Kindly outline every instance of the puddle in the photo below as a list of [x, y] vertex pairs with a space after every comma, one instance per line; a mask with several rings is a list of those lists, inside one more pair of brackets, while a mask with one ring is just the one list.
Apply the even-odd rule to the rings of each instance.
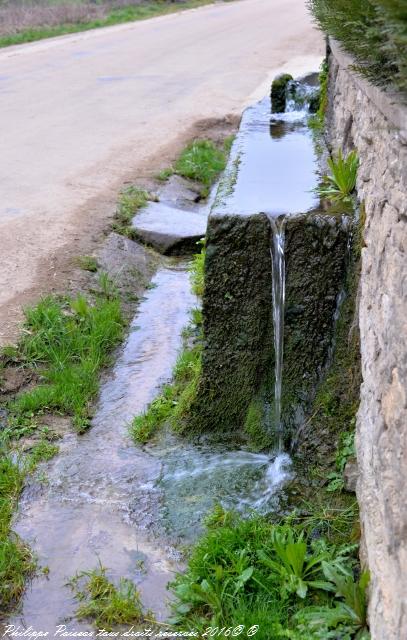
[[267, 97], [244, 112], [239, 132], [232, 149], [230, 159], [216, 200], [215, 213], [219, 215], [251, 215], [257, 213], [269, 213], [273, 215], [304, 213], [318, 207], [319, 200], [312, 191], [318, 184], [317, 168], [318, 164], [311, 134], [306, 122], [308, 115], [307, 111], [294, 111], [281, 114], [271, 114], [271, 100]]

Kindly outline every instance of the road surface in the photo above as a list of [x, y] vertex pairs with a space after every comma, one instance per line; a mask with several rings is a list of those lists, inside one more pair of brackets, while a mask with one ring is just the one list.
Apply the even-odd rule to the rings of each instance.
[[231, 3], [220, 3], [153, 19], [8, 48], [0, 51], [0, 260], [0, 344], [16, 337], [22, 306], [42, 295], [64, 285], [63, 278], [69, 279], [69, 262], [75, 254], [89, 252], [113, 211], [117, 193], [123, 182], [161, 165], [173, 155], [192, 132], [194, 122], [239, 113], [246, 104], [267, 91], [267, 85], [278, 68], [312, 70], [323, 52], [322, 36], [313, 28], [304, 0], [239, 0]]

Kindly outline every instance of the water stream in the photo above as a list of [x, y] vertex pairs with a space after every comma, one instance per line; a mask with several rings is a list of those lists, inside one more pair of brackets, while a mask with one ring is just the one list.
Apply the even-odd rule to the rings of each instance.
[[153, 610], [156, 617], [163, 620], [168, 614], [166, 585], [181, 566], [177, 543], [192, 542], [202, 530], [202, 520], [216, 502], [247, 514], [254, 510], [266, 512], [276, 508], [281, 487], [290, 474], [289, 456], [257, 454], [242, 450], [232, 451], [226, 447], [189, 443], [166, 431], [147, 447], [136, 447], [128, 436], [128, 425], [134, 416], [141, 413], [157, 394], [162, 383], [170, 378], [181, 344], [181, 334], [196, 301], [190, 290], [189, 274], [185, 264], [173, 262], [159, 270], [131, 325], [130, 332], [112, 371], [102, 385], [92, 428], [84, 435], [66, 434], [60, 442], [60, 454], [41, 468], [46, 474], [46, 481], [33, 481], [24, 491], [15, 525], [16, 532], [29, 543], [46, 573], [39, 571], [25, 592], [20, 611], [10, 619], [10, 623], [54, 633], [56, 625], [65, 624], [68, 631], [90, 629], [89, 625], [74, 619], [75, 602], [67, 582], [77, 571], [93, 569], [101, 562], [108, 570], [108, 576], [114, 580], [125, 576], [137, 584], [145, 607]]
[[274, 417], [275, 421], [274, 426], [278, 436], [278, 442], [279, 450], [282, 451], [283, 447], [283, 435], [281, 419], [282, 378], [283, 370], [284, 344], [284, 314], [285, 292], [285, 257], [284, 253], [285, 233], [285, 217], [277, 218], [268, 215], [270, 223], [272, 240], [270, 249], [272, 269], [272, 299], [274, 334], [275, 370], [274, 401]]

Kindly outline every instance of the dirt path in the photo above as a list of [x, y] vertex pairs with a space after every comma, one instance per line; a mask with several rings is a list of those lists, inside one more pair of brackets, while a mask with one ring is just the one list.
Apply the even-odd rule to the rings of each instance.
[[149, 175], [168, 163], [186, 139], [197, 132], [195, 123], [213, 118], [239, 114], [246, 103], [264, 92], [271, 76], [282, 66], [304, 71], [315, 67], [323, 51], [322, 38], [313, 28], [303, 0], [240, 0], [148, 20], [6, 49], [0, 52], [0, 83], [2, 132], [0, 146], [0, 345], [16, 337], [21, 316], [21, 307], [45, 292], [65, 288], [72, 276], [73, 256], [91, 252], [113, 212], [118, 191], [124, 181]]

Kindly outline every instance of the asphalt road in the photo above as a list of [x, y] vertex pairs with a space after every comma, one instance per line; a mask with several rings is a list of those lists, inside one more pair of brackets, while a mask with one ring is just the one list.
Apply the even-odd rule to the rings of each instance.
[[123, 182], [168, 158], [198, 120], [239, 113], [247, 103], [266, 92], [271, 78], [280, 67], [298, 71], [312, 70], [323, 52], [322, 36], [313, 28], [304, 0], [240, 0], [230, 3], [220, 3], [171, 15], [0, 50], [0, 343], [15, 337], [23, 305], [55, 287], [62, 271], [69, 279], [69, 269], [63, 265], [63, 257], [84, 249], [83, 238], [87, 237], [90, 243], [113, 210], [116, 194]]

